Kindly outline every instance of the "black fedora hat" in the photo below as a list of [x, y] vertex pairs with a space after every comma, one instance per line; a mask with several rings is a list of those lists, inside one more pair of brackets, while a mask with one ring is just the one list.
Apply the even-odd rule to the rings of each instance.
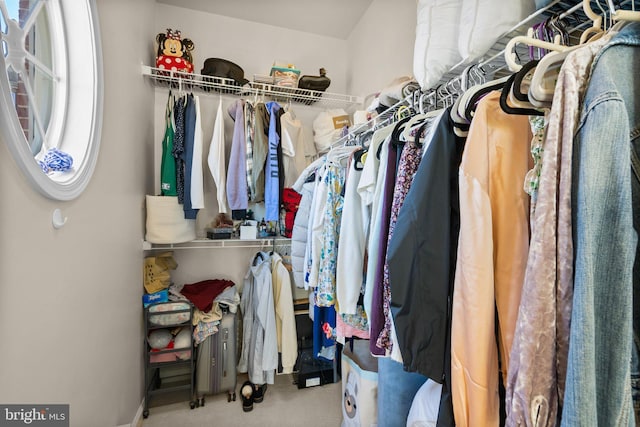
[[234, 80], [238, 84], [242, 86], [250, 82], [244, 76], [244, 72], [242, 68], [233, 62], [219, 58], [209, 58], [204, 61], [204, 66], [201, 71], [202, 75], [225, 78]]

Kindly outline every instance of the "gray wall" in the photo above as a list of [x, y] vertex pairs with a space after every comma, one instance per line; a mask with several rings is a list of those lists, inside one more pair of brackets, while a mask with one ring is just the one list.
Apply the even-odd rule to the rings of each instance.
[[370, 94], [378, 92], [391, 83], [394, 78], [402, 76], [411, 76], [413, 68], [413, 55], [417, 14], [416, 0], [373, 0], [371, 5], [354, 28], [348, 38], [347, 83], [347, 89], [348, 93], [364, 97]]

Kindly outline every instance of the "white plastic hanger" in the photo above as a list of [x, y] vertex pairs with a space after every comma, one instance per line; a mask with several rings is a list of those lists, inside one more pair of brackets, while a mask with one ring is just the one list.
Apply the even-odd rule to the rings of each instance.
[[[533, 104], [539, 107], [550, 106], [553, 96], [555, 88], [555, 84], [549, 84], [559, 72], [559, 70], [568, 54], [572, 51], [582, 46], [587, 43], [595, 41], [607, 33], [602, 27], [603, 17], [592, 10], [589, 0], [584, 0], [582, 5], [586, 15], [594, 21], [593, 26], [584, 31], [580, 40], [582, 44], [568, 47], [567, 50], [560, 52], [551, 52], [543, 57], [539, 62], [534, 73], [529, 90], [530, 99]], [[633, 13], [640, 15], [638, 12], [626, 11]], [[609, 5], [612, 6], [611, 0], [609, 0]], [[615, 30], [614, 27], [609, 30]]]
[[584, 44], [588, 39], [594, 35], [602, 34], [604, 32], [603, 25], [603, 17], [593, 11], [590, 4], [590, 0], [583, 0], [583, 9], [586, 16], [593, 21], [592, 26], [586, 29], [581, 35], [580, 40], [580, 44]]
[[516, 72], [520, 70], [522, 66], [516, 62], [516, 55], [513, 48], [518, 44], [525, 44], [529, 46], [538, 47], [551, 51], [562, 52], [570, 48], [569, 47], [561, 44], [559, 35], [555, 35], [553, 43], [548, 42], [532, 37], [532, 29], [530, 28], [527, 36], [517, 36], [511, 39], [507, 44], [504, 51], [505, 53], [505, 60], [510, 70]]
[[429, 103], [436, 109], [431, 109], [425, 112], [425, 103], [424, 99], [435, 95], [435, 92], [431, 92], [427, 94], [423, 93], [420, 96], [418, 103], [418, 109], [419, 113], [412, 116], [404, 126], [400, 138], [404, 141], [409, 141], [415, 139], [411, 134], [415, 128], [419, 127], [423, 124], [425, 120], [438, 115], [442, 111], [437, 109], [437, 102]]
[[616, 10], [612, 0], [607, 0], [610, 10], [612, 19], [615, 21], [640, 21], [640, 12], [633, 10], [622, 10], [620, 9]]
[[327, 162], [333, 164], [337, 166], [346, 167], [346, 161], [353, 152], [354, 150], [358, 149], [358, 146], [341, 146], [335, 147], [332, 145], [329, 151], [326, 155]]
[[484, 84], [486, 81], [486, 75], [484, 71], [481, 73], [482, 68], [473, 65], [464, 71], [461, 84], [463, 88], [463, 92], [456, 100], [451, 111], [451, 117], [454, 122], [460, 125], [470, 124], [469, 123], [465, 116], [465, 112], [468, 101], [473, 94], [472, 88]]
[[552, 52], [541, 58], [533, 74], [529, 87], [529, 99], [532, 104], [537, 107], [542, 108], [550, 107], [554, 95], [555, 87], [555, 82], [560, 69], [567, 55], [572, 51], [582, 46], [580, 45], [568, 47], [565, 51], [559, 52]]

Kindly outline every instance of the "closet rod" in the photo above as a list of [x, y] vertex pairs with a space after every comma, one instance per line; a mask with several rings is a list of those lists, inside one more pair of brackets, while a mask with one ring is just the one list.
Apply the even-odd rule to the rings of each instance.
[[568, 10], [559, 15], [557, 19], [564, 19], [570, 16], [577, 11], [583, 8], [583, 6], [582, 2], [580, 2]]

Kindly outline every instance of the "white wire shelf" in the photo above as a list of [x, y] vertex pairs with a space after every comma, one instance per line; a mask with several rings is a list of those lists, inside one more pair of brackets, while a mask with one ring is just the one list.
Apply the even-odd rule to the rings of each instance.
[[291, 239], [283, 237], [269, 237], [271, 238], [247, 239], [197, 239], [192, 241], [181, 243], [172, 243], [166, 244], [152, 243], [147, 241], [143, 241], [143, 250], [163, 250], [186, 249], [201, 249], [224, 248], [257, 248], [262, 249], [286, 246], [291, 244]]
[[156, 86], [184, 90], [211, 93], [218, 93], [242, 96], [251, 96], [268, 97], [279, 102], [294, 102], [310, 106], [315, 106], [323, 108], [346, 108], [359, 105], [364, 101], [362, 97], [337, 93], [317, 91], [297, 88], [284, 87], [260, 82], [250, 82], [242, 87], [232, 79], [208, 76], [199, 74], [165, 70], [145, 65], [142, 65], [142, 75], [152, 80]]

